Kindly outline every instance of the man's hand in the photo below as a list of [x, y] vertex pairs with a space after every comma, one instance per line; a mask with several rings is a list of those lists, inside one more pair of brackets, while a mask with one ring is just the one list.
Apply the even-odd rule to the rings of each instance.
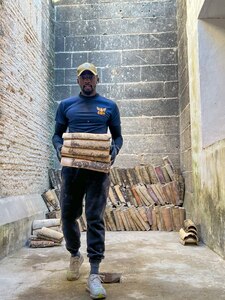
[[113, 142], [110, 147], [111, 162], [111, 164], [112, 166], [114, 162], [117, 155], [119, 151], [119, 150], [115, 144]]
[[62, 145], [59, 145], [56, 150], [57, 157], [59, 161], [60, 163], [61, 161], [61, 153]]

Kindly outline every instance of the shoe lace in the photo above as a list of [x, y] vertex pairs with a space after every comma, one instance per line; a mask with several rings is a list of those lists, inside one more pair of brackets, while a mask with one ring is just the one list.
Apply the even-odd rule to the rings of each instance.
[[95, 276], [92, 275], [90, 279], [91, 283], [93, 286], [93, 287], [97, 288], [101, 287], [101, 279], [99, 275], [95, 275]]

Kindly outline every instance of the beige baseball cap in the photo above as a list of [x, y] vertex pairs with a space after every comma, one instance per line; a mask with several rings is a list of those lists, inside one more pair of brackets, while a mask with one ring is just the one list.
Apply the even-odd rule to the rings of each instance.
[[77, 76], [79, 76], [85, 71], [89, 71], [93, 73], [95, 75], [97, 75], [97, 68], [91, 63], [86, 62], [78, 66], [77, 71]]

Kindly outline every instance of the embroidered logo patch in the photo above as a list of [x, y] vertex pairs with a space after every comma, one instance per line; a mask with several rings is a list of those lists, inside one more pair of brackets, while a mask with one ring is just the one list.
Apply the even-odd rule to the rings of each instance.
[[95, 107], [97, 108], [97, 113], [100, 115], [105, 115], [106, 111], [106, 108]]

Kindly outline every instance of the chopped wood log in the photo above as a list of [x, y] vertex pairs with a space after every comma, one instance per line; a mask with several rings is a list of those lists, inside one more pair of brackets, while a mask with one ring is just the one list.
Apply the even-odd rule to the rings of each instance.
[[56, 195], [55, 191], [53, 189], [49, 189], [49, 190], [45, 192], [41, 195], [50, 211], [50, 207], [52, 207], [54, 209], [58, 210], [59, 208], [59, 204], [58, 197]]
[[109, 173], [110, 169], [110, 164], [106, 163], [89, 161], [85, 160], [81, 160], [68, 157], [62, 157], [61, 161], [61, 165], [71, 167], [87, 169], [100, 172]]
[[63, 239], [63, 234], [54, 230], [50, 229], [51, 228], [42, 227], [42, 229], [40, 229], [37, 233], [37, 237], [41, 238], [45, 240], [50, 240], [54, 242], [61, 243]]
[[61, 246], [61, 243], [59, 243], [47, 240], [30, 240], [29, 243], [29, 247], [32, 248], [44, 248], [48, 247]]
[[121, 193], [120, 186], [119, 185], [115, 185], [114, 188], [117, 195], [121, 203], [126, 203], [126, 201], [123, 196], [122, 191]]
[[192, 230], [196, 232], [197, 232], [197, 228], [193, 221], [191, 219], [187, 219], [185, 220], [184, 221], [184, 227], [185, 231], [190, 232]]
[[59, 226], [61, 225], [61, 223], [60, 219], [44, 219], [42, 220], [34, 220], [32, 224], [32, 228], [33, 230], [37, 229], [41, 229], [43, 227], [48, 227], [46, 228], [50, 227]]
[[65, 153], [64, 152], [63, 157], [69, 157], [78, 159], [83, 160], [94, 161], [99, 162], [110, 163], [111, 159], [111, 157], [109, 154], [108, 157], [94, 157], [82, 155], [70, 154]]
[[114, 273], [100, 272], [99, 275], [101, 279], [102, 282], [105, 283], [117, 283], [121, 282], [121, 279], [122, 273]]
[[86, 149], [79, 148], [65, 147], [63, 145], [61, 152], [62, 156], [64, 156], [64, 154], [68, 154], [67, 155], [71, 154], [79, 156], [84, 156], [88, 158], [90, 157], [95, 158], [97, 157], [102, 158], [108, 158], [109, 156], [109, 152], [108, 150], [104, 150]]
[[180, 219], [180, 215], [179, 208], [178, 206], [174, 206], [173, 208], [172, 206], [172, 213], [174, 228], [173, 227], [174, 231], [179, 231], [181, 227]]
[[118, 206], [116, 205], [118, 204], [116, 198], [112, 189], [112, 187], [110, 187], [109, 190], [109, 198], [111, 202], [114, 206]]
[[166, 180], [165, 179], [162, 171], [161, 166], [155, 166], [154, 168], [155, 174], [158, 180], [161, 184], [165, 184]]
[[111, 135], [109, 134], [102, 134], [86, 133], [63, 133], [63, 139], [79, 139], [90, 140], [107, 141], [111, 139]]
[[109, 151], [110, 149], [110, 142], [109, 140], [105, 141], [91, 140], [81, 140], [75, 139], [73, 140], [64, 140], [63, 145], [63, 146], [71, 148], [76, 148], [89, 149], [104, 150]]
[[183, 226], [184, 228], [184, 221], [186, 218], [186, 211], [184, 207], [179, 207], [180, 222], [182, 228]]
[[165, 230], [167, 231], [171, 231], [173, 230], [173, 226], [171, 212], [171, 208], [168, 206], [163, 206], [165, 207], [161, 207], [161, 212], [162, 218], [164, 222], [165, 226]]

